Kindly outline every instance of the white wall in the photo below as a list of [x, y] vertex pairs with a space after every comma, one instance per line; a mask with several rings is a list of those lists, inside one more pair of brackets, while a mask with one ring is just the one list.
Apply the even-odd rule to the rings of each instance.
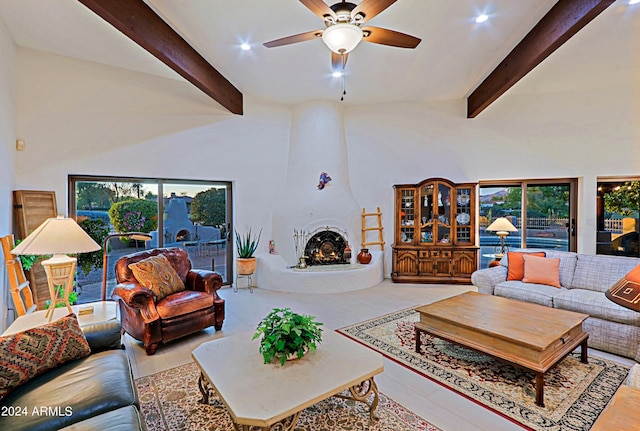
[[385, 215], [385, 239], [390, 245], [393, 241], [393, 197], [392, 184], [417, 182], [428, 177], [445, 177], [457, 182], [468, 181], [531, 178], [579, 177], [579, 251], [595, 254], [596, 214], [596, 178], [600, 176], [621, 175], [640, 175], [640, 99], [629, 82], [617, 82], [608, 87], [588, 92], [548, 93], [523, 96], [506, 94], [475, 119], [465, 119], [465, 101], [444, 102], [428, 105], [409, 104], [353, 108], [347, 113], [346, 124], [350, 161], [363, 160], [350, 168], [352, 188], [362, 205], [370, 209], [381, 206]]
[[[16, 47], [5, 26], [0, 17], [0, 237], [12, 233], [12, 191], [14, 187], [14, 165], [16, 130], [16, 106], [15, 63]], [[13, 316], [7, 316], [7, 310], [11, 305], [4, 261], [0, 254], [0, 333], [5, 330], [7, 322], [7, 317], [13, 318]]]
[[[85, 174], [228, 180], [234, 181], [236, 225], [241, 231], [248, 226], [264, 228], [260, 252], [267, 249], [276, 191], [284, 187], [293, 109], [245, 98], [245, 116], [232, 116], [185, 83], [34, 51], [18, 49], [18, 134], [27, 141], [27, 150], [16, 155], [16, 188], [55, 189], [60, 210], [66, 208], [66, 180], [68, 174]], [[476, 119], [465, 119], [465, 101], [452, 101], [356, 107], [345, 107], [345, 126], [351, 188], [359, 206], [371, 210], [381, 206], [387, 246], [393, 243], [393, 184], [416, 182], [435, 175], [459, 181], [562, 177], [579, 177], [580, 251], [595, 253], [595, 185], [597, 175], [640, 175], [640, 111], [638, 94], [633, 94], [640, 84], [616, 79], [605, 86], [584, 91], [570, 90], [531, 94], [514, 91], [503, 96]]]
[[[272, 196], [283, 184], [283, 174], [287, 156], [290, 125], [290, 108], [273, 105], [266, 105], [258, 101], [245, 101], [245, 116], [236, 116], [228, 113], [190, 84], [98, 64], [20, 48], [18, 54], [18, 131], [27, 143], [27, 150], [19, 153], [16, 159], [17, 188], [55, 190], [59, 213], [67, 212], [67, 175], [81, 174], [234, 181], [236, 226], [240, 232], [250, 226], [264, 229], [262, 238], [270, 238]], [[262, 241], [261, 245], [266, 251], [268, 241]]]

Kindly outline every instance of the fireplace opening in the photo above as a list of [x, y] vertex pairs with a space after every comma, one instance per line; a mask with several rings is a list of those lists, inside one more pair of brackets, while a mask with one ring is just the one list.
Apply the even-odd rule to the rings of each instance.
[[329, 229], [315, 233], [310, 238], [306, 244], [304, 251], [305, 260], [307, 265], [322, 265], [345, 264], [349, 264], [350, 256], [345, 256], [345, 251], [347, 244], [345, 237], [339, 233]]
[[183, 229], [178, 232], [176, 236], [176, 242], [179, 242], [188, 241], [190, 236], [190, 232], [187, 230]]

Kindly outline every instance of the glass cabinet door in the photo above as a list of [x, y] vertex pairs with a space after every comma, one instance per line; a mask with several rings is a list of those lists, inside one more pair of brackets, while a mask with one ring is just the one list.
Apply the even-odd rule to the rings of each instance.
[[420, 188], [420, 235], [419, 242], [424, 243], [433, 243], [434, 206], [434, 202], [433, 198], [434, 194], [434, 184], [429, 184]]
[[451, 208], [452, 188], [446, 184], [438, 183], [438, 187], [437, 204], [438, 208], [437, 215], [437, 226], [436, 230], [437, 234], [437, 242], [445, 244], [451, 242], [450, 231], [451, 233]]
[[415, 216], [415, 191], [412, 189], [408, 189], [404, 190], [401, 190], [401, 199], [400, 203], [401, 207], [399, 210], [400, 218], [400, 241], [403, 243], [412, 243], [414, 240]]
[[456, 191], [456, 239], [457, 243], [471, 243], [472, 235], [471, 236], [472, 230], [471, 222], [472, 218], [471, 209], [471, 200], [472, 196], [471, 192], [471, 188], [458, 187]]

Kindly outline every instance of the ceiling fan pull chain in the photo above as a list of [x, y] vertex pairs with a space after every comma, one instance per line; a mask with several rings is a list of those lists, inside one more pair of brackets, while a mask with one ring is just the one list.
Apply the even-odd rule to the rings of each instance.
[[344, 74], [342, 76], [342, 89], [343, 89], [341, 98], [339, 99], [342, 101], [344, 100], [344, 96], [347, 94], [346, 91], [346, 78]]

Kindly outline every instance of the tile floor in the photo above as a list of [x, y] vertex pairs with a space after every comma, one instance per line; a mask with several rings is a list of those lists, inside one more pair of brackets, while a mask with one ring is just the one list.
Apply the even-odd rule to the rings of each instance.
[[[201, 343], [209, 340], [255, 329], [259, 321], [274, 307], [289, 307], [296, 312], [315, 316], [329, 328], [336, 329], [384, 314], [412, 306], [425, 304], [470, 290], [475, 290], [475, 286], [395, 284], [385, 279], [381, 284], [368, 289], [338, 294], [321, 295], [280, 293], [257, 288], [251, 294], [246, 288], [234, 293], [231, 288], [220, 289], [219, 293], [226, 301], [226, 317], [222, 331], [217, 332], [212, 328], [159, 347], [155, 355], [147, 357], [141, 344], [126, 335], [125, 342], [134, 370], [135, 377], [145, 376], [191, 362], [191, 351]], [[445, 431], [500, 431], [521, 430], [519, 426], [401, 366], [385, 358], [385, 371], [375, 378], [381, 391]], [[590, 350], [589, 354], [597, 354], [631, 366], [634, 361], [600, 352]]]

